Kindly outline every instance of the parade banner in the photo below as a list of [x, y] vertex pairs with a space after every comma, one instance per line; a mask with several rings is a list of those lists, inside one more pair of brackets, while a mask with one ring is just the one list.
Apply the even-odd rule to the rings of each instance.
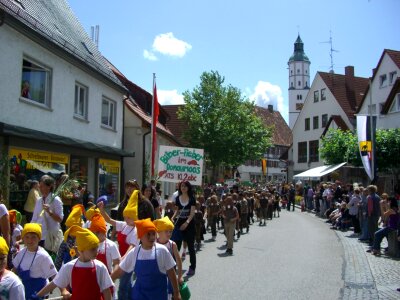
[[[372, 161], [374, 156], [372, 143], [373, 145], [372, 137], [375, 136], [376, 124], [376, 117], [372, 117], [372, 127], [370, 121], [371, 117], [364, 115], [365, 116], [357, 116], [357, 133], [360, 153], [362, 162], [365, 170], [370, 179], [373, 180], [375, 176], [375, 172], [372, 169]], [[373, 168], [376, 169], [376, 166]]]
[[160, 146], [158, 164], [158, 176], [160, 181], [173, 182], [189, 181], [193, 185], [202, 185], [202, 176], [204, 156], [204, 150], [202, 149], [187, 148], [170, 146]]

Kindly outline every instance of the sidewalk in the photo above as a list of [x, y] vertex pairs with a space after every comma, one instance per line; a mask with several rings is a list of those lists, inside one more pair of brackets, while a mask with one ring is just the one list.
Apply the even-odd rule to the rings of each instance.
[[[400, 259], [393, 258], [384, 254], [383, 248], [387, 247], [386, 238], [382, 243], [382, 256], [376, 256], [366, 252], [369, 249], [368, 244], [363, 243], [358, 240], [358, 235], [354, 235], [351, 230], [344, 232], [335, 229], [335, 233], [343, 245], [344, 251], [344, 258], [343, 273], [344, 287], [341, 292], [342, 296], [341, 299], [400, 299], [400, 294], [397, 290], [400, 286]], [[324, 226], [329, 226], [324, 219], [320, 219]]]

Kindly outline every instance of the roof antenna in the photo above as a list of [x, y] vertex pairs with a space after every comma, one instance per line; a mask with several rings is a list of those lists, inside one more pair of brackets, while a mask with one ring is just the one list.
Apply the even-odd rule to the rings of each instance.
[[333, 52], [340, 52], [337, 50], [333, 49], [332, 33], [330, 30], [330, 37], [329, 41], [323, 42], [320, 43], [326, 43], [330, 44], [330, 59], [331, 61], [330, 70], [329, 72], [333, 74], [334, 72], [334, 67], [333, 56]]

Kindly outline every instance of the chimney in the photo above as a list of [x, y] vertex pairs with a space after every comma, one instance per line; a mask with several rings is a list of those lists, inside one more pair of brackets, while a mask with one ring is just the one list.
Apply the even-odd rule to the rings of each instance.
[[268, 108], [269, 112], [273, 113], [273, 105], [268, 105]]
[[345, 79], [346, 95], [351, 108], [355, 110], [356, 104], [357, 106], [355, 94], [354, 79], [354, 66], [346, 66], [345, 69]]

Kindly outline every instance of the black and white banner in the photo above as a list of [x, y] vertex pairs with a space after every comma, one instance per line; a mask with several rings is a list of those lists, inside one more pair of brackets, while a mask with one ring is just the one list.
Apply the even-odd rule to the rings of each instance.
[[376, 169], [376, 165], [371, 163], [374, 158], [375, 154], [373, 145], [375, 141], [372, 141], [372, 137], [375, 137], [376, 127], [376, 116], [372, 116], [372, 127], [371, 124], [371, 116], [361, 115], [357, 117], [357, 130], [359, 149], [361, 157], [362, 162], [365, 170], [370, 179], [373, 180], [375, 177], [375, 170], [372, 170], [372, 165], [374, 165], [374, 169]]

